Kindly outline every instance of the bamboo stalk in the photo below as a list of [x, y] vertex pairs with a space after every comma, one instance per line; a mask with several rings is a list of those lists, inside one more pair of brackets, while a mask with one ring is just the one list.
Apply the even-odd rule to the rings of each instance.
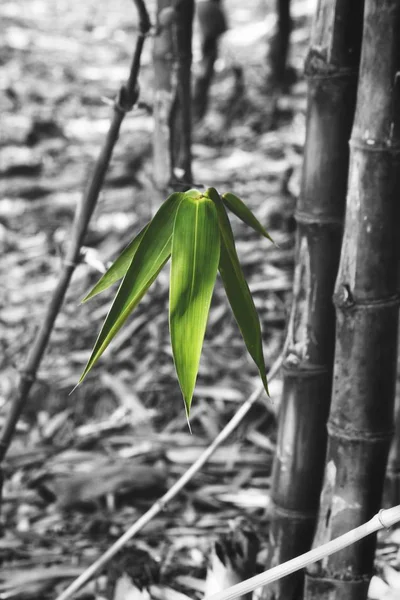
[[192, 42], [194, 6], [194, 0], [179, 0], [175, 2], [176, 19], [175, 32], [176, 46], [175, 55], [176, 67], [176, 94], [171, 117], [172, 121], [171, 144], [174, 180], [174, 188], [177, 183], [184, 182], [185, 190], [192, 184], [192, 151], [191, 147], [192, 139], [192, 95], [191, 91], [192, 83], [191, 71], [192, 61]]
[[192, 183], [191, 163], [191, 101], [192, 27], [194, 8], [194, 0], [157, 0], [157, 23], [153, 51], [154, 83], [154, 115], [155, 123], [153, 141], [154, 183], [160, 191], [165, 192], [170, 186], [176, 191], [181, 185], [186, 190]]
[[[318, 526], [313, 545], [318, 546], [370, 518], [380, 506], [387, 458], [393, 430], [393, 412], [397, 357], [399, 237], [398, 233], [400, 184], [400, 101], [399, 86], [400, 56], [400, 0], [365, 0], [364, 27], [356, 115], [352, 132], [347, 206], [342, 253], [334, 296], [337, 326], [332, 403], [328, 426], [329, 438], [323, 490], [321, 496]], [[341, 551], [309, 569], [306, 579], [305, 597], [309, 600], [358, 600], [366, 598], [374, 560], [375, 536]]]
[[[233, 586], [225, 590], [204, 598], [204, 600], [234, 600], [256, 589], [261, 586], [269, 585], [279, 579], [287, 576], [317, 561], [336, 553], [345, 548], [355, 544], [360, 540], [382, 529], [391, 527], [396, 523], [400, 521], [400, 505], [388, 509], [382, 510], [367, 522], [335, 539], [332, 540], [321, 546], [307, 552], [271, 569]], [[338, 596], [336, 600], [342, 600], [345, 596]]]
[[201, 52], [200, 71], [196, 78], [194, 87], [193, 100], [193, 109], [195, 118], [199, 120], [203, 118], [207, 110], [209, 98], [209, 92], [214, 73], [214, 65], [218, 55], [218, 45], [220, 36], [226, 31], [227, 27], [225, 15], [223, 9], [221, 0], [202, 0], [197, 2], [197, 15], [200, 28], [201, 44]]
[[[164, 495], [153, 504], [149, 510], [145, 513], [101, 556], [89, 567], [67, 588], [55, 600], [68, 600], [97, 574], [102, 570], [105, 566], [127, 543], [131, 539], [158, 514], [165, 509], [167, 505], [187, 484], [202, 467], [218, 448], [238, 426], [254, 404], [258, 399], [264, 390], [263, 384], [259, 384], [252, 394], [231, 419], [210, 445]], [[280, 355], [273, 364], [267, 375], [268, 381], [272, 381], [280, 369], [282, 362], [282, 355]]]
[[139, 33], [127, 83], [122, 87], [114, 104], [114, 113], [107, 136], [96, 163], [90, 183], [84, 194], [82, 201], [77, 207], [71, 234], [71, 241], [63, 265], [59, 280], [51, 298], [43, 321], [37, 333], [24, 365], [20, 372], [20, 379], [17, 392], [11, 405], [0, 439], [0, 464], [4, 459], [12, 439], [18, 419], [28, 398], [30, 390], [35, 380], [38, 369], [47, 347], [54, 324], [61, 307], [73, 273], [80, 260], [81, 247], [85, 237], [90, 219], [94, 211], [101, 188], [103, 184], [114, 146], [118, 138], [120, 127], [126, 113], [132, 109], [138, 98], [137, 80], [140, 68], [141, 55], [145, 39], [150, 28], [149, 17], [143, 0], [134, 0], [139, 16]]
[[[153, 46], [154, 92], [154, 104], [153, 163], [153, 177], [156, 188], [162, 192], [166, 190], [173, 175], [173, 166], [171, 152], [171, 135], [170, 120], [174, 97], [173, 79], [174, 65], [173, 23], [176, 17], [173, 0], [157, 0], [157, 10], [156, 33]], [[171, 15], [169, 19], [164, 18], [167, 14]]]
[[[274, 462], [271, 493], [273, 504], [273, 513], [270, 534], [269, 565], [279, 564], [310, 549], [316, 521], [323, 475], [327, 439], [326, 426], [330, 405], [334, 347], [335, 323], [332, 296], [339, 262], [348, 173], [348, 145], [354, 114], [361, 39], [363, 1], [337, 0], [334, 4], [329, 0], [319, 0], [306, 67], [308, 94], [307, 130], [303, 168], [302, 188], [296, 212], [297, 228], [297, 252], [293, 300], [287, 336], [287, 351], [284, 360], [284, 382], [278, 430], [277, 450]], [[263, 592], [265, 597], [279, 599], [298, 599], [301, 595], [304, 574], [298, 572], [293, 577], [281, 580]], [[331, 37], [325, 34], [332, 30]]]
[[286, 76], [288, 51], [289, 51], [290, 36], [292, 29], [292, 21], [290, 11], [290, 4], [291, 0], [276, 0], [277, 20], [277, 30], [270, 44], [269, 60], [271, 67], [271, 79], [273, 83], [281, 85], [285, 82]]

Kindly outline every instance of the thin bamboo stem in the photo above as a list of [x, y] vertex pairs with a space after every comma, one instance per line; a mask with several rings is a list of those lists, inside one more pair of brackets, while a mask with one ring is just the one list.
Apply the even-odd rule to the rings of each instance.
[[4, 458], [12, 439], [16, 424], [27, 400], [31, 388], [36, 378], [36, 374], [47, 347], [56, 318], [60, 310], [73, 273], [80, 259], [81, 247], [102, 186], [111, 157], [114, 146], [118, 138], [120, 127], [126, 113], [132, 109], [138, 98], [137, 80], [140, 67], [140, 62], [143, 45], [150, 27], [149, 17], [143, 0], [134, 0], [139, 15], [140, 29], [132, 62], [129, 77], [126, 85], [121, 88], [119, 95], [114, 105], [114, 113], [107, 136], [99, 156], [89, 185], [80, 204], [76, 210], [74, 222], [72, 228], [72, 239], [64, 261], [60, 277], [49, 304], [43, 321], [37, 333], [25, 363], [20, 372], [20, 380], [17, 393], [11, 405], [0, 439], [0, 465]]
[[275, 35], [271, 42], [271, 48], [269, 56], [269, 60], [271, 65], [271, 77], [273, 82], [281, 86], [285, 82], [287, 65], [287, 61], [291, 30], [292, 32], [292, 21], [290, 11], [290, 4], [291, 0], [277, 0], [276, 2], [277, 18], [277, 30]]
[[[264, 385], [260, 384], [258, 386], [247, 400], [239, 409], [211, 444], [165, 494], [153, 504], [151, 508], [138, 519], [108, 550], [87, 569], [65, 590], [55, 600], [67, 600], [93, 578], [93, 576], [100, 572], [104, 567], [126, 544], [131, 539], [158, 514], [165, 509], [166, 505], [179, 493], [202, 467], [213, 454], [220, 445], [225, 441], [241, 422], [255, 402], [258, 400], [264, 389]], [[267, 376], [269, 382], [275, 377], [281, 366], [282, 362], [282, 355], [280, 355], [273, 364]]]
[[218, 55], [218, 45], [220, 36], [226, 31], [227, 27], [225, 15], [221, 0], [203, 0], [197, 3], [197, 15], [200, 28], [201, 44], [201, 54], [200, 69], [195, 81], [193, 96], [193, 110], [195, 118], [199, 120], [203, 118], [207, 110], [209, 99], [210, 86], [214, 75], [214, 65]]
[[176, 191], [179, 187], [186, 189], [191, 186], [192, 178], [191, 165], [192, 161], [191, 148], [191, 101], [192, 27], [194, 8], [194, 0], [157, 0], [157, 23], [153, 51], [154, 81], [154, 115], [155, 123], [153, 141], [154, 181], [157, 188], [164, 193], [170, 187]]
[[[270, 547], [269, 566], [279, 564], [308, 550], [311, 546], [316, 521], [324, 469], [327, 438], [326, 425], [330, 405], [334, 350], [335, 318], [332, 296], [339, 263], [348, 174], [348, 141], [351, 131], [355, 107], [362, 24], [363, 0], [349, 2], [345, 0], [319, 0], [306, 67], [308, 86], [307, 130], [304, 156], [302, 186], [295, 217], [298, 224], [296, 243], [297, 248], [293, 300], [287, 336], [288, 344], [283, 366], [284, 382], [278, 431], [277, 450], [274, 461], [271, 491], [273, 510], [270, 532]], [[289, 600], [301, 598], [303, 574], [297, 573], [293, 577], [282, 580], [265, 590], [264, 597]], [[326, 36], [326, 31], [332, 31], [331, 37]]]
[[[194, 0], [179, 0], [175, 5], [176, 16], [175, 29], [175, 38], [176, 44], [175, 51], [176, 73], [176, 93], [171, 118], [171, 149], [173, 160], [173, 181], [178, 183], [182, 181], [186, 184], [192, 183], [192, 132], [191, 95], [192, 79], [191, 75], [192, 57], [192, 29], [194, 10]], [[176, 167], [180, 171], [177, 176]]]
[[382, 529], [391, 527], [396, 523], [400, 521], [400, 505], [388, 509], [382, 510], [367, 522], [331, 541], [325, 544], [307, 552], [269, 570], [255, 576], [218, 593], [204, 598], [204, 600], [233, 600], [262, 586], [268, 585], [299, 570], [304, 568], [311, 564], [335, 553]]
[[[175, 96], [174, 83], [174, 57], [173, 24], [176, 17], [173, 0], [157, 0], [157, 10], [156, 33], [153, 46], [154, 92], [153, 112], [154, 118], [153, 149], [153, 177], [155, 186], [160, 192], [164, 193], [173, 177], [173, 162], [171, 149], [172, 145], [171, 138], [171, 114]], [[165, 13], [172, 16], [167, 20], [163, 20]]]

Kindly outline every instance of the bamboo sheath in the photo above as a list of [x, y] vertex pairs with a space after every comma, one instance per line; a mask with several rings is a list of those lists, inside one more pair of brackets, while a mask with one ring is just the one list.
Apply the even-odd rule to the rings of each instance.
[[[400, 70], [400, 0], [366, 0], [362, 52], [356, 114], [352, 133], [346, 221], [341, 259], [334, 297], [336, 309], [336, 340], [332, 402], [328, 426], [329, 438], [324, 482], [314, 546], [319, 546], [370, 518], [380, 507], [387, 457], [393, 430], [393, 411], [397, 356], [399, 236], [398, 229], [400, 213], [400, 102], [398, 74]], [[306, 579], [305, 596], [306, 600], [362, 600], [366, 598], [374, 560], [375, 537], [371, 536], [309, 568]]]
[[[303, 168], [302, 187], [296, 213], [297, 226], [297, 247], [292, 309], [287, 333], [288, 343], [284, 364], [284, 383], [278, 433], [277, 450], [274, 463], [271, 495], [274, 507], [270, 535], [270, 566], [279, 564], [308, 550], [311, 546], [316, 520], [323, 475], [327, 439], [326, 426], [330, 403], [334, 349], [335, 319], [332, 297], [339, 262], [348, 175], [348, 143], [354, 116], [362, 24], [363, 0], [351, 2], [339, 0], [332, 4], [331, 0], [320, 0], [312, 33], [311, 46], [306, 63], [308, 94], [307, 130]], [[265, 590], [264, 597], [285, 600], [298, 599], [302, 589], [303, 573], [297, 573], [293, 576], [279, 581]]]

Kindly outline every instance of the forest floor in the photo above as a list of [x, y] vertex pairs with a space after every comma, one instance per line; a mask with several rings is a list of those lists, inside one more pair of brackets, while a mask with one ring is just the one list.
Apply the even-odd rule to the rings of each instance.
[[[168, 328], [168, 269], [164, 270], [123, 330], [85, 382], [70, 395], [84, 367], [113, 295], [110, 290], [84, 305], [79, 302], [99, 277], [101, 272], [153, 215], [161, 199], [153, 187], [151, 153], [153, 118], [144, 109], [136, 109], [126, 117], [99, 202], [85, 242], [85, 260], [78, 266], [7, 459], [2, 507], [0, 598], [51, 599], [98, 557], [172, 485], [212, 441], [259, 383], [256, 370], [247, 354], [219, 282], [214, 295], [191, 416], [192, 435], [188, 430], [183, 404], [173, 365]], [[0, 67], [2, 129], [0, 143], [0, 275], [1, 279], [0, 310], [0, 424], [4, 422], [26, 356], [57, 280], [70, 233], [73, 215], [102, 144], [112, 112], [107, 100], [112, 100], [127, 75], [137, 32], [137, 17], [131, 0], [29, 0], [2, 0], [0, 14], [3, 27]], [[281, 352], [290, 304], [294, 255], [294, 208], [299, 189], [305, 123], [306, 89], [302, 67], [308, 43], [313, 2], [294, 0], [294, 28], [290, 61], [298, 74], [298, 81], [276, 101], [266, 86], [268, 41], [276, 23], [270, 2], [263, 0], [229, 0], [229, 29], [223, 38], [208, 115], [194, 130], [194, 181], [224, 191], [232, 190], [247, 201], [279, 246], [274, 246], [237, 221], [233, 222], [239, 254], [262, 322], [267, 368]], [[279, 377], [270, 383], [271, 400], [261, 397], [229, 440], [218, 450], [184, 490], [128, 544], [126, 551], [111, 563], [105, 573], [76, 597], [120, 599], [129, 597], [116, 592], [116, 583], [128, 573], [136, 585], [150, 585], [150, 595], [158, 600], [182, 600], [204, 596], [208, 558], [216, 538], [233, 530], [239, 518], [258, 533], [260, 545], [256, 563], [260, 571], [265, 564], [269, 516], [269, 487], [281, 383]], [[381, 536], [377, 556], [377, 572], [369, 597], [393, 599], [400, 593], [400, 533], [400, 528]], [[140, 81], [141, 101], [152, 106], [151, 41], [145, 46]], [[237, 77], [237, 65], [242, 67], [244, 87]], [[194, 71], [199, 52], [195, 35]]]

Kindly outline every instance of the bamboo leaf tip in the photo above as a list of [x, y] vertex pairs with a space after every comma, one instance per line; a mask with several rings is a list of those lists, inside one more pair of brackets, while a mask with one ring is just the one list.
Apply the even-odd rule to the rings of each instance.
[[69, 393], [68, 396], [71, 396], [74, 392], [79, 386], [83, 380], [84, 376], [85, 375], [82, 375], [78, 382], [72, 389]]
[[203, 195], [214, 202], [217, 202], [219, 199], [220, 201], [220, 196], [218, 192], [215, 187], [211, 187], [206, 189]]

